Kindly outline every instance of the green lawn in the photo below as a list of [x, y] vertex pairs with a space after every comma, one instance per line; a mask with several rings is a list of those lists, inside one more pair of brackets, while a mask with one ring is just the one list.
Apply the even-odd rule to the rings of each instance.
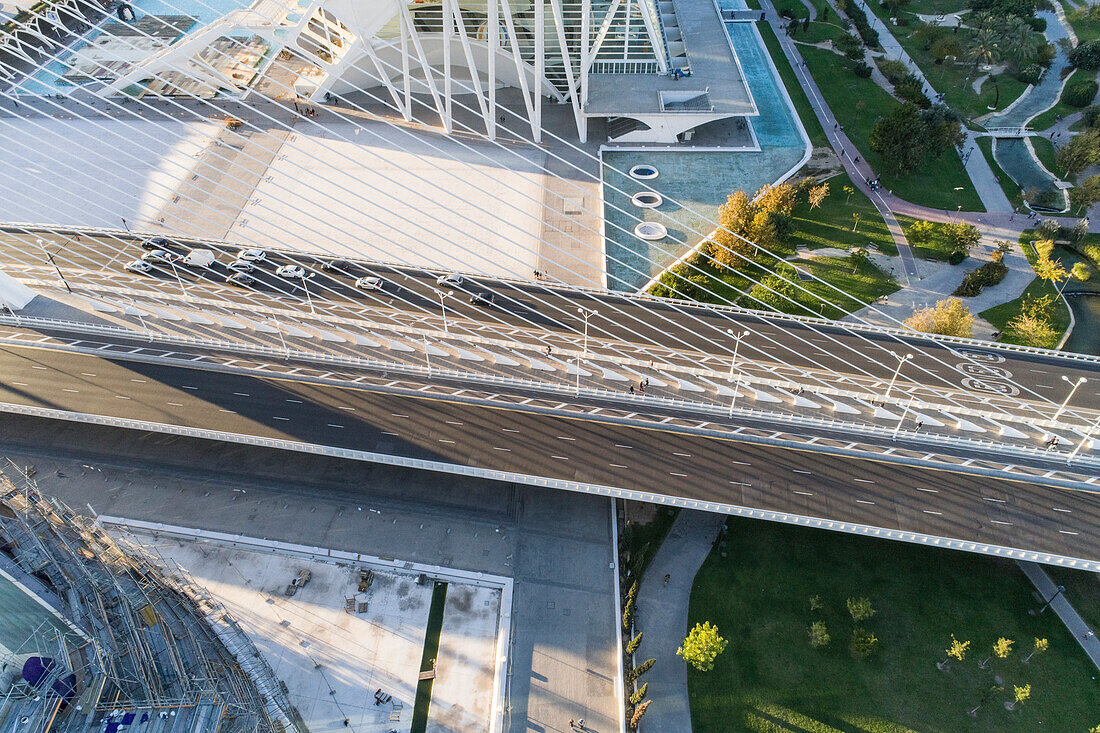
[[[1065, 104], [1059, 97], [1059, 101], [1050, 109], [1036, 116], [1032, 121], [1028, 123], [1028, 128], [1035, 130], [1044, 130], [1055, 124], [1057, 115], [1067, 116], [1080, 111], [1082, 109]], [[1075, 69], [1067, 78], [1066, 83], [1067, 85], [1077, 73]], [[1062, 87], [1064, 92], [1065, 86]]]
[[784, 85], [788, 92], [810, 140], [812, 147], [827, 147], [829, 143], [801, 85], [798, 81], [770, 25], [766, 24], [757, 24], [758, 29], [764, 41], [768, 52], [772, 59]]
[[[813, 313], [828, 318], [835, 319], [860, 309], [886, 295], [896, 292], [900, 287], [895, 280], [871, 263], [865, 263], [855, 268], [847, 257], [818, 257], [808, 260], [797, 259], [789, 261], [792, 265], [809, 270], [818, 280], [802, 282], [802, 286], [818, 297], [813, 298], [803, 294], [798, 297], [799, 302], [808, 306], [804, 309], [791, 308], [788, 312], [799, 314]], [[826, 305], [822, 300], [828, 301], [831, 305]]]
[[1066, 175], [1057, 162], [1056, 152], [1050, 139], [1046, 137], [1031, 137], [1030, 141], [1038, 159], [1047, 170], [1059, 179], [1063, 179]]
[[[1056, 332], [1050, 343], [1040, 345], [1045, 348], [1055, 348], [1069, 326], [1070, 316], [1068, 307], [1063, 299], [1059, 297], [1057, 288], [1048, 281], [1036, 277], [1028, 286], [1019, 298], [983, 311], [979, 315], [990, 323], [1002, 333], [997, 341], [1016, 345], [1017, 341], [1003, 334], [1007, 324], [1020, 313], [1026, 298], [1038, 298], [1048, 295], [1053, 296], [1051, 324]], [[1022, 251], [1033, 266], [1037, 258], [1036, 252], [1030, 242], [1034, 240], [1034, 233], [1029, 230], [1021, 235], [1020, 239]], [[1058, 251], [1056, 247], [1053, 259], [1058, 260]]]
[[[693, 731], [697, 733], [744, 731], [768, 733], [968, 733], [972, 731], [1084, 731], [1100, 722], [1097, 672], [1054, 614], [1031, 617], [1032, 587], [1013, 562], [959, 552], [746, 519], [731, 519], [724, 549], [711, 554], [696, 577], [688, 623], [713, 621], [730, 643], [710, 673], [688, 673]], [[844, 607], [847, 597], [868, 596], [878, 613], [863, 625], [880, 639], [880, 651], [868, 661], [854, 661], [847, 648], [853, 624]], [[998, 691], [973, 719], [966, 714], [993, 685], [996, 673], [1006, 685], [1031, 683], [1032, 700], [1009, 712], [1002, 706], [1008, 695]], [[952, 636], [973, 642], [969, 656], [946, 672], [936, 669]], [[1017, 641], [1010, 658], [994, 661], [987, 671], [977, 667], [999, 635]], [[833, 640], [823, 650], [810, 649], [806, 630], [815, 619], [824, 621]], [[1020, 661], [1036, 637], [1049, 639], [1050, 649], [1024, 665]], [[810, 612], [808, 598], [819, 594], [825, 609]]]
[[784, 11], [790, 11], [794, 18], [802, 19], [809, 16], [809, 11], [800, 0], [773, 0], [773, 4], [780, 15], [784, 15]]
[[977, 138], [977, 143], [988, 163], [1004, 193], [1015, 209], [1021, 209], [1024, 203], [1020, 188], [1010, 176], [1001, 169], [994, 158], [992, 151], [992, 139], [987, 137]]
[[1074, 9], [1063, 3], [1066, 15], [1080, 43], [1100, 39], [1100, 17], [1093, 19], [1089, 19], [1088, 7], [1080, 9]]
[[[908, 241], [916, 257], [931, 260], [948, 262], [953, 251], [953, 246], [949, 243], [941, 226], [935, 222], [932, 233], [928, 241], [919, 245]], [[904, 215], [898, 215], [896, 218], [906, 232], [917, 219]]]
[[[820, 206], [812, 210], [808, 202], [802, 201], [795, 209], [792, 215], [796, 231], [791, 239], [795, 246], [805, 246], [811, 249], [827, 247], [839, 247], [845, 249], [872, 245], [885, 254], [897, 256], [896, 246], [881, 216], [868, 197], [857, 189], [850, 197], [843, 190], [847, 185], [855, 189], [847, 174], [843, 172], [827, 180], [831, 192]], [[856, 232], [852, 231], [856, 212], [861, 216]]]
[[[966, 211], [985, 211], [959, 157], [949, 150], [935, 160], [927, 161], [923, 167], [903, 177], [887, 173], [880, 157], [870, 148], [869, 139], [875, 121], [890, 112], [898, 103], [870, 79], [857, 78], [852, 72], [853, 62], [831, 51], [803, 46], [802, 53], [828, 104], [861, 154], [882, 174], [882, 185], [902, 198], [914, 203], [935, 208], [952, 209], [961, 204]], [[960, 186], [962, 191], [953, 191]]]
[[804, 31], [800, 29], [793, 38], [796, 43], [813, 44], [828, 41], [833, 41], [845, 33], [842, 27], [831, 22], [814, 21], [810, 23], [809, 27]]
[[[988, 107], [995, 106], [995, 110], [1003, 110], [1013, 102], [1028, 86], [1008, 74], [1001, 74], [984, 82], [978, 94], [974, 92], [973, 83], [982, 73], [974, 70], [973, 64], [965, 59], [957, 63], [936, 64], [930, 50], [926, 50], [923, 42], [912, 37], [919, 25], [913, 13], [938, 12], [938, 10], [923, 11], [924, 3], [909, 5], [901, 15], [911, 20], [906, 26], [894, 26], [889, 24], [888, 13], [878, 2], [868, 2], [869, 6], [883, 23], [888, 24], [892, 33], [920, 69], [936, 91], [945, 95], [945, 103], [966, 119], [971, 129], [982, 127], [977, 123], [972, 123], [973, 119], [992, 112]], [[956, 36], [965, 49], [973, 33], [970, 29], [962, 28]], [[950, 34], [951, 30], [944, 30], [944, 34]], [[962, 9], [954, 6], [951, 10]]]

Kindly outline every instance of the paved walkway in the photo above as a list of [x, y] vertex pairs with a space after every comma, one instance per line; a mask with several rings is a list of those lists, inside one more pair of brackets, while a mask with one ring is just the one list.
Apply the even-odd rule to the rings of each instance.
[[1096, 667], [1100, 670], [1100, 638], [1094, 635], [1088, 637], [1089, 627], [1067, 600], [1063, 594], [1058, 594], [1056, 587], [1041, 565], [1030, 562], [1018, 561], [1019, 566], [1035, 586], [1042, 598], [1051, 599], [1050, 606], [1081, 646]]
[[[645, 634], [635, 658], [640, 662], [652, 657], [658, 661], [640, 682], [649, 683], [648, 696], [653, 702], [647, 710], [641, 726], [645, 731], [675, 731], [679, 733], [691, 733], [691, 723], [685, 664], [675, 653], [687, 630], [689, 601], [695, 575], [710, 551], [714, 539], [726, 519], [725, 515], [682, 509], [646, 573], [637, 598], [637, 629]], [[669, 583], [664, 583], [665, 574], [670, 574]]]

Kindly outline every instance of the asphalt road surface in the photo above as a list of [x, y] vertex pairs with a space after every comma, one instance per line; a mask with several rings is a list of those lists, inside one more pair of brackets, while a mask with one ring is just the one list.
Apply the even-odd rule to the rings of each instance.
[[[259, 280], [252, 289], [225, 288], [226, 264], [234, 259], [238, 248], [186, 240], [169, 242], [167, 248], [181, 255], [197, 245], [217, 251], [218, 263], [213, 269], [162, 265], [130, 286], [172, 296], [182, 286], [199, 294], [215, 286], [219, 297], [243, 304], [254, 303], [258, 293], [347, 316], [367, 314], [381, 320], [388, 313], [412, 314], [438, 323], [443, 315], [439, 294], [443, 293], [451, 327], [460, 331], [470, 324], [487, 324], [515, 339], [538, 338], [542, 333], [581, 333], [584, 322], [578, 308], [598, 312], [588, 320], [593, 349], [600, 348], [600, 341], [660, 345], [691, 358], [690, 350], [729, 359], [735, 344], [727, 330], [752, 332], [740, 345], [740, 357], [760, 363], [788, 364], [819, 379], [829, 375], [843, 385], [846, 376], [890, 381], [898, 361], [890, 352], [915, 354], [900, 376], [901, 382], [923, 384], [931, 389], [970, 391], [979, 397], [1006, 395], [1046, 405], [1049, 415], [1071, 390], [1061, 377], [1090, 379], [1074, 394], [1071, 409], [1100, 410], [1100, 365], [1053, 354], [1034, 355], [994, 348], [957, 348], [929, 339], [848, 330], [839, 325], [806, 323], [672, 301], [657, 302], [614, 293], [585, 292], [540, 281], [521, 282], [465, 277], [460, 284], [436, 285], [438, 273], [344, 259], [337, 270], [321, 269], [331, 259], [304, 254], [270, 252], [252, 274]], [[60, 230], [27, 231], [6, 227], [0, 229], [0, 263], [39, 264], [37, 276], [56, 281], [56, 275], [32, 242], [41, 236], [59, 268], [74, 282], [109, 283], [124, 265], [142, 254], [139, 236], [80, 235]], [[277, 277], [273, 271], [282, 264], [300, 264], [313, 275], [305, 282]], [[356, 278], [378, 276], [384, 283], [381, 291], [364, 291], [353, 287]], [[473, 304], [469, 299], [474, 295], [495, 295], [495, 305]]]
[[0, 349], [0, 401], [338, 447], [513, 473], [517, 480], [540, 477], [808, 516], [1100, 561], [1100, 502], [1094, 494], [1021, 482], [851, 458], [633, 426], [539, 414], [498, 407], [166, 365], [107, 359], [43, 349], [9, 347]]

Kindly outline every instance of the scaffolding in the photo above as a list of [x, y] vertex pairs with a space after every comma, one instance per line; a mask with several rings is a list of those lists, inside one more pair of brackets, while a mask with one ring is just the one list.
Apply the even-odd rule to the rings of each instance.
[[283, 685], [229, 614], [178, 568], [169, 569], [159, 558], [127, 541], [117, 542], [94, 523], [55, 499], [45, 498], [27, 472], [0, 472], [0, 551], [18, 571], [41, 582], [64, 607], [56, 610], [66, 624], [54, 623], [35, 630], [19, 648], [6, 650], [7, 659], [0, 659], [0, 733], [107, 731], [175, 733], [306, 733], [300, 717], [290, 704]]

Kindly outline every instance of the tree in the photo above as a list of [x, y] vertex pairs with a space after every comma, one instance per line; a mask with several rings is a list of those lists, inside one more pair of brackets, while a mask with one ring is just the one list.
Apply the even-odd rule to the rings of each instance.
[[630, 726], [631, 730], [636, 730], [645, 712], [652, 701], [651, 700], [647, 700], [637, 707], [630, 721]]
[[637, 650], [640, 644], [643, 634], [644, 633], [639, 631], [625, 647], [625, 653], [629, 656], [633, 655]]
[[821, 610], [825, 607], [819, 595], [815, 594], [809, 598], [809, 607], [812, 612]]
[[[1022, 661], [1022, 663], [1027, 664], [1029, 663], [1031, 658], [1037, 654], [1041, 654], [1047, 650], [1049, 646], [1049, 641], [1045, 638], [1035, 638], [1034, 641], [1032, 650]], [[1100, 733], [1099, 729], [1096, 733]]]
[[1017, 704], [1023, 703], [1029, 699], [1031, 694], [1031, 687], [1029, 683], [1021, 686], [1013, 685], [1014, 698], [1011, 702], [1006, 702], [1005, 707], [1008, 710], [1014, 710]]
[[951, 638], [951, 643], [946, 650], [947, 658], [942, 662], [937, 663], [937, 667], [945, 671], [950, 668], [950, 660], [955, 659], [961, 662], [965, 657], [970, 645], [970, 641], [963, 642], [956, 639], [952, 633]]
[[655, 659], [651, 658], [643, 662], [627, 673], [627, 682], [632, 682], [650, 669], [655, 663]]
[[823, 648], [830, 643], [831, 637], [828, 633], [825, 623], [821, 621], [816, 621], [811, 626], [809, 632], [810, 642], [810, 646], [814, 648]]
[[925, 141], [926, 133], [925, 124], [920, 115], [917, 106], [911, 103], [904, 103], [876, 122], [872, 130], [869, 140], [871, 148], [882, 157], [885, 165], [895, 172], [901, 174], [908, 173], [920, 166], [923, 161], [926, 149]]
[[970, 74], [974, 72], [980, 63], [991, 63], [1000, 56], [999, 36], [994, 30], [982, 28], [975, 33], [969, 45], [968, 54], [974, 61]]
[[808, 193], [808, 199], [811, 209], [812, 210], [821, 204], [827, 196], [829, 192], [829, 185], [827, 181], [810, 189]]
[[863, 215], [859, 212], [854, 212], [852, 214], [854, 222], [852, 230], [853, 233], [857, 231], [858, 225]]
[[717, 627], [712, 625], [708, 621], [702, 624], [697, 623], [685, 638], [676, 653], [683, 658], [686, 663], [690, 664], [699, 671], [709, 671], [713, 669], [715, 660], [726, 648], [728, 641], [719, 635]]
[[862, 597], [858, 599], [848, 598], [846, 602], [847, 608], [853, 620], [857, 622], [861, 622], [871, 618], [876, 612], [872, 606], [871, 602], [867, 597]]
[[973, 225], [961, 222], [950, 222], [942, 225], [945, 236], [954, 253], [968, 254], [971, 248], [980, 241], [980, 231]]
[[877, 650], [879, 641], [872, 633], [856, 626], [853, 633], [850, 649], [853, 656], [859, 659], [864, 659], [870, 656]]
[[852, 274], [855, 274], [860, 268], [865, 267], [870, 263], [869, 253], [867, 249], [862, 247], [851, 249], [849, 256], [849, 260], [852, 265]]
[[798, 280], [797, 272], [793, 266], [785, 262], [777, 262], [773, 273], [764, 276], [749, 292], [750, 307], [764, 306], [780, 312], [785, 312], [793, 306], [797, 306], [798, 287], [794, 284]]
[[1056, 158], [1059, 167], [1068, 175], [1076, 175], [1090, 166], [1100, 163], [1100, 129], [1092, 128], [1079, 133], [1073, 137], [1059, 149]]
[[792, 184], [784, 184], [764, 186], [751, 198], [742, 190], [732, 192], [719, 210], [718, 227], [707, 253], [726, 266], [736, 269], [744, 266], [758, 247], [770, 249], [783, 241], [784, 237], [789, 235], [791, 227], [789, 218], [797, 200], [797, 190]]
[[1086, 178], [1070, 189], [1068, 193], [1071, 206], [1078, 210], [1078, 214], [1082, 213], [1089, 207], [1100, 200], [1100, 175], [1094, 175]]
[[645, 682], [640, 688], [630, 695], [629, 700], [630, 704], [636, 706], [644, 699], [647, 693], [648, 686], [648, 682]]
[[1049, 319], [1035, 314], [1022, 313], [1009, 320], [1005, 327], [1005, 332], [1013, 341], [1023, 345], [1044, 348], [1049, 348], [1055, 345], [1057, 333]]
[[934, 231], [935, 227], [932, 222], [924, 220], [916, 220], [906, 231], [906, 237], [911, 243], [919, 245], [926, 243], [930, 240]]
[[1034, 269], [1036, 273], [1041, 279], [1049, 281], [1053, 287], [1057, 288], [1057, 284], [1068, 278], [1068, 274], [1060, 260], [1053, 260], [1048, 256], [1040, 256], [1034, 265]]
[[979, 664], [979, 668], [984, 669], [988, 666], [989, 661], [994, 657], [1004, 659], [1010, 654], [1014, 641], [1004, 637], [999, 637], [992, 647], [992, 655]]
[[851, 195], [855, 193], [855, 188], [849, 185], [845, 185], [842, 190], [846, 195], [845, 205], [849, 203]]
[[627, 598], [624, 605], [622, 618], [623, 630], [627, 632], [631, 631], [636, 598], [638, 591], [638, 580], [634, 580], [628, 591]]
[[904, 324], [915, 330], [927, 333], [963, 337], [969, 338], [972, 334], [973, 324], [973, 317], [968, 308], [957, 298], [948, 298], [937, 302], [934, 307], [917, 310], [914, 314], [904, 321]]
[[1087, 265], [1083, 262], [1078, 262], [1073, 265], [1069, 275], [1074, 279], [1081, 282], [1086, 281], [1090, 278], [1090, 272]]

